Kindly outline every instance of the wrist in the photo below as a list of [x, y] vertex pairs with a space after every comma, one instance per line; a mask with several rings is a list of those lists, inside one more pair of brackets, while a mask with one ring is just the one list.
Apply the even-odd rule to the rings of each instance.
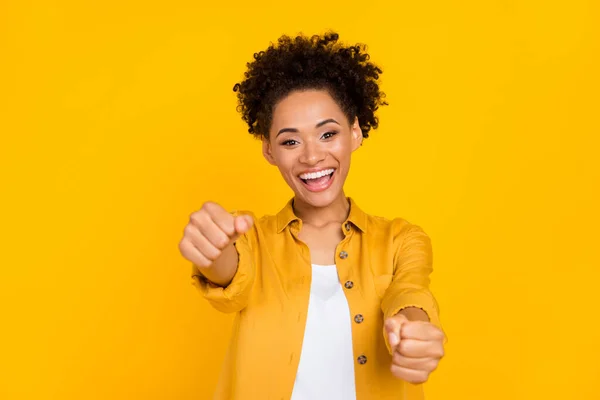
[[402, 309], [397, 313], [403, 315], [410, 321], [419, 321], [430, 322], [428, 314], [422, 309], [414, 306], [410, 306]]

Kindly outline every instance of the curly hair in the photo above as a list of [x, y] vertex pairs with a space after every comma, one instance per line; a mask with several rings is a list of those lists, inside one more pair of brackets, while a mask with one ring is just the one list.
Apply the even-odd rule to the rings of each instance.
[[276, 104], [292, 91], [314, 89], [327, 90], [351, 123], [357, 116], [363, 133], [363, 138], [368, 138], [370, 129], [377, 129], [379, 121], [374, 112], [381, 106], [389, 104], [384, 101], [385, 94], [380, 90], [378, 80], [382, 70], [374, 64], [368, 61], [371, 57], [366, 52], [366, 45], [362, 44], [347, 47], [338, 42], [339, 34], [330, 31], [322, 36], [316, 35], [310, 37], [299, 35], [293, 38], [286, 35], [280, 37], [277, 44], [272, 43], [266, 50], [254, 54], [254, 61], [248, 62], [243, 81], [234, 85], [233, 91], [237, 93], [238, 103], [237, 110], [248, 125], [248, 132], [257, 137], [263, 136], [268, 139], [273, 110]]

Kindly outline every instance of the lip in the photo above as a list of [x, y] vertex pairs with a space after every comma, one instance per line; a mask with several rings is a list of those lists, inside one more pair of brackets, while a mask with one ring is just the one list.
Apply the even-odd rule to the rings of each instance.
[[[325, 185], [317, 187], [311, 187], [306, 184], [299, 176], [297, 177], [300, 182], [305, 189], [311, 192], [315, 193], [322, 192], [328, 189], [332, 185], [335, 178], [337, 174], [337, 169], [335, 168], [331, 168], [334, 169], [333, 174], [332, 172], [331, 177], [325, 184]], [[323, 170], [330, 169], [328, 168], [318, 168], [320, 169], [316, 169], [308, 170], [302, 173], [309, 172], [317, 172]]]

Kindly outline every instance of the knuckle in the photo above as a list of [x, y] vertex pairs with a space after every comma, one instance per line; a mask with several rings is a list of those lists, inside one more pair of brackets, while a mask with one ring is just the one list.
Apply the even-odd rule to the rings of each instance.
[[210, 251], [203, 254], [204, 256], [212, 262], [216, 260], [220, 255], [222, 253], [218, 250], [212, 249]]
[[202, 258], [196, 262], [197, 266], [201, 268], [201, 269], [208, 268], [212, 263], [211, 261], [205, 258]]
[[188, 224], [187, 224], [184, 229], [184, 236], [187, 237], [192, 235], [193, 228], [192, 225]]
[[203, 213], [202, 210], [195, 212], [190, 215], [190, 222], [193, 223], [197, 224], [201, 224]]
[[214, 261], [213, 257], [211, 257], [205, 254], [203, 254], [203, 259], [204, 265], [205, 267], [209, 267]]
[[215, 260], [219, 258], [222, 254], [222, 251], [218, 250], [217, 250], [214, 255], [213, 259]]
[[225, 234], [229, 235], [233, 235], [235, 232], [235, 218], [232, 216], [228, 216], [224, 217], [226, 218], [223, 222], [223, 230]]
[[431, 360], [430, 360], [426, 363], [425, 367], [427, 371], [432, 371], [436, 369], [438, 364], [437, 360], [433, 359]]
[[185, 239], [182, 239], [179, 243], [178, 247], [181, 254], [185, 257], [187, 256], [187, 248]]
[[214, 210], [217, 204], [211, 201], [207, 201], [202, 205], [201, 210], [205, 210], [206, 212], [210, 212]]
[[444, 357], [445, 353], [444, 349], [443, 348], [439, 348], [437, 352], [436, 351], [436, 355], [439, 359], [440, 358]]
[[222, 249], [223, 248], [224, 248], [229, 244], [229, 240], [228, 239], [224, 237], [220, 237], [217, 241], [218, 241], [218, 247]]
[[408, 341], [401, 341], [399, 345], [398, 344], [398, 349], [401, 354], [406, 354], [410, 347], [409, 346], [407, 342]]

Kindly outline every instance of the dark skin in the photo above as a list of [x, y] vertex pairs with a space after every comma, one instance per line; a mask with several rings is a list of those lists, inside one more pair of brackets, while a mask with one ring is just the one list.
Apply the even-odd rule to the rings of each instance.
[[[341, 227], [348, 215], [349, 205], [343, 190], [343, 184], [349, 171], [351, 154], [359, 148], [363, 139], [358, 120], [349, 122], [338, 105], [326, 91], [313, 90], [293, 93], [279, 103], [275, 109], [268, 140], [263, 140], [263, 154], [270, 163], [278, 167], [283, 177], [294, 192], [294, 211], [304, 223], [298, 237], [309, 246], [312, 263], [326, 265], [334, 264], [336, 246], [344, 237]], [[387, 320], [385, 325], [393, 351], [391, 370], [395, 376], [413, 383], [424, 383], [432, 371], [436, 369], [443, 354], [443, 332], [430, 323], [427, 314], [419, 308], [408, 307]], [[339, 180], [325, 191], [316, 193], [306, 190], [297, 176], [303, 171], [316, 168], [326, 169], [335, 168], [334, 176]], [[341, 123], [331, 123], [319, 126], [320, 121], [335, 120]], [[329, 135], [330, 130], [336, 132], [333, 136]]]
[[[295, 193], [294, 202], [294, 210], [303, 223], [298, 237], [309, 246], [312, 264], [329, 265], [336, 263], [334, 257], [336, 246], [344, 237], [341, 227], [349, 212], [349, 203], [343, 191], [343, 184], [349, 170], [351, 153], [359, 147], [362, 141], [362, 134], [357, 120], [351, 124], [335, 101], [324, 91], [313, 90], [292, 93], [275, 106], [269, 137], [263, 140], [263, 153], [268, 162], [278, 167], [284, 179]], [[299, 177], [305, 170], [318, 170], [335, 169], [332, 179], [333, 183], [326, 191], [316, 192], [309, 191]]]
[[[342, 225], [349, 213], [349, 204], [342, 188], [350, 168], [351, 154], [360, 147], [363, 137], [358, 120], [349, 121], [339, 106], [325, 90], [294, 91], [279, 102], [274, 109], [269, 135], [263, 139], [262, 152], [267, 161], [278, 168], [285, 181], [294, 192], [294, 211], [303, 223], [298, 237], [309, 247], [312, 264], [327, 265], [335, 264], [335, 248], [343, 238]], [[235, 238], [249, 229], [253, 222], [246, 216], [234, 217], [216, 203], [206, 203], [200, 211], [193, 213], [180, 245], [181, 253], [196, 265], [204, 276], [217, 285], [225, 286], [230, 283], [237, 269], [238, 257], [233, 244]], [[419, 308], [408, 307], [384, 322], [393, 351], [390, 370], [397, 377], [413, 383], [421, 383], [426, 381], [443, 356], [443, 332], [429, 322], [427, 314]], [[309, 172], [313, 173], [333, 170], [330, 184], [324, 190], [314, 191], [304, 184], [301, 176]]]

